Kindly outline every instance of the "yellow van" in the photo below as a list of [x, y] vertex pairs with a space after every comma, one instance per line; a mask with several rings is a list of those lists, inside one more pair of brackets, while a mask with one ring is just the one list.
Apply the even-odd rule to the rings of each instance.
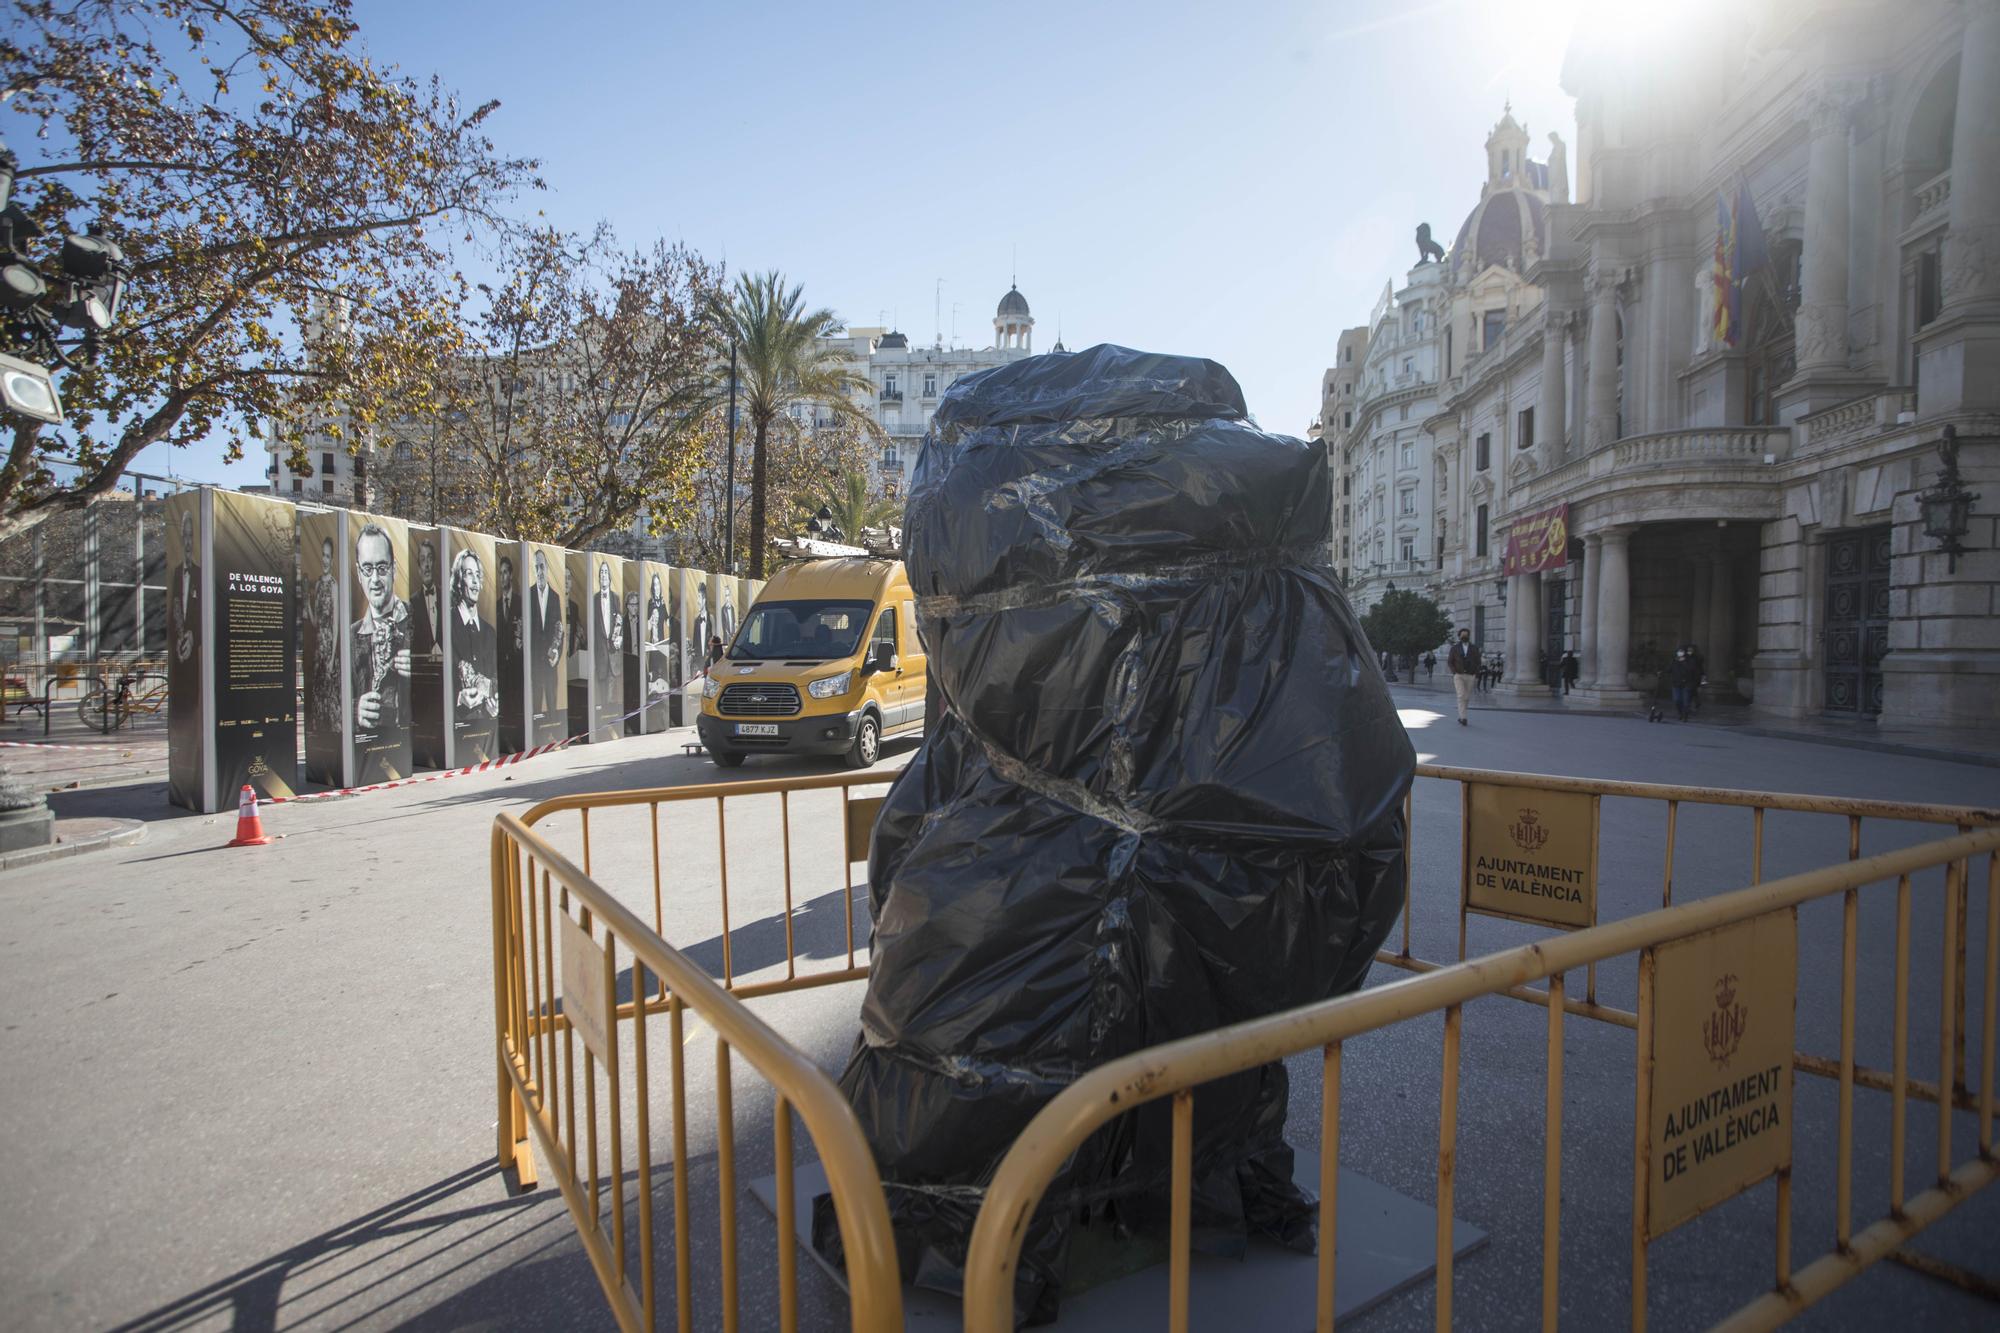
[[865, 768], [878, 761], [883, 738], [920, 732], [924, 724], [928, 663], [916, 633], [913, 595], [902, 562], [855, 557], [783, 564], [770, 579], [719, 661], [705, 677], [697, 733], [716, 765], [734, 768], [752, 753], [839, 755], [852, 767]]

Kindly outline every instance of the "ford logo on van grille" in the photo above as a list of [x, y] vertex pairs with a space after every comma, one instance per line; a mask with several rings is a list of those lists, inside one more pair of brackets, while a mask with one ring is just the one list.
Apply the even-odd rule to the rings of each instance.
[[774, 717], [795, 715], [801, 711], [800, 695], [796, 686], [782, 683], [770, 684], [732, 684], [724, 687], [719, 700], [719, 711], [724, 715], [748, 717]]

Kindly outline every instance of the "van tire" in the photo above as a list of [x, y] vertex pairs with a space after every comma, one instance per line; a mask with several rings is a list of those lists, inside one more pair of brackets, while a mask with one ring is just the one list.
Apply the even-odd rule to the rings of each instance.
[[716, 766], [724, 768], [736, 768], [743, 764], [745, 757], [742, 753], [717, 749], [711, 749], [709, 753], [712, 760]]
[[867, 769], [879, 760], [881, 748], [879, 723], [873, 713], [864, 713], [857, 724], [855, 738], [845, 756], [845, 764], [852, 769]]

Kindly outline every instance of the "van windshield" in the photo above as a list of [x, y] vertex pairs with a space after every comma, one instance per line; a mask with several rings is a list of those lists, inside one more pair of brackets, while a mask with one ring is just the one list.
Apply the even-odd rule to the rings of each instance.
[[730, 660], [831, 660], [854, 655], [874, 607], [867, 601], [813, 601], [759, 601], [752, 609], [727, 652]]

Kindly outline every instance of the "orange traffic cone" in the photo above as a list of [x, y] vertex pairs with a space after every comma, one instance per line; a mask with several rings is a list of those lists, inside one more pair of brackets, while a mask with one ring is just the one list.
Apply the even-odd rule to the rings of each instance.
[[267, 845], [275, 840], [263, 833], [256, 795], [249, 783], [241, 789], [237, 833], [228, 845], [232, 847]]

